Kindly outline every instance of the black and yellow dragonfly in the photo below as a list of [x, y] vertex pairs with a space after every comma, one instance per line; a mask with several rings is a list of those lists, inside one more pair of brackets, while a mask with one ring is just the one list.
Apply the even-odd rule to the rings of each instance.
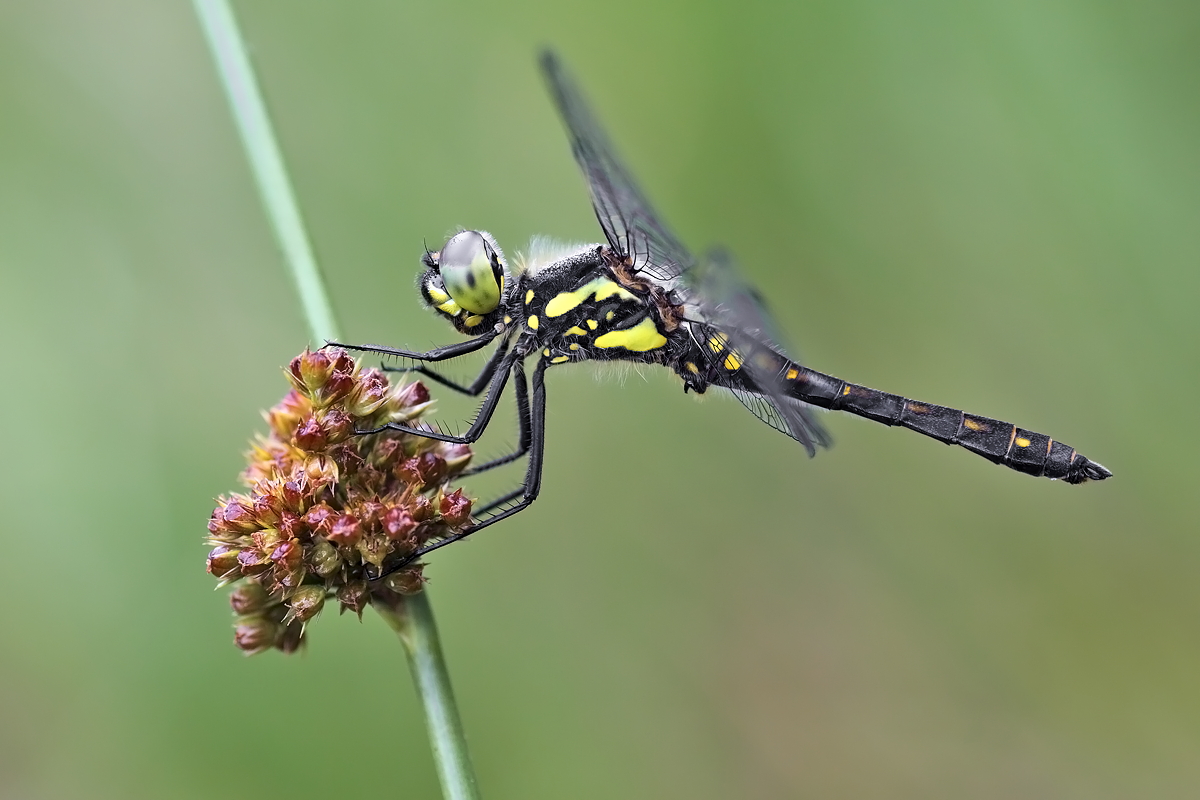
[[[387, 565], [382, 575], [523, 510], [537, 498], [541, 486], [546, 396], [544, 376], [551, 367], [591, 360], [619, 360], [669, 367], [682, 379], [684, 391], [705, 392], [710, 386], [728, 390], [759, 419], [802, 444], [810, 455], [831, 442], [811, 407], [847, 412], [888, 425], [905, 427], [948, 444], [957, 445], [1017, 471], [1076, 484], [1110, 477], [1112, 472], [1051, 437], [1004, 422], [871, 389], [810, 369], [786, 356], [758, 292], [743, 281], [726, 252], [716, 251], [696, 260], [659, 219], [628, 172], [554, 53], [545, 53], [540, 63], [588, 188], [606, 243], [571, 247], [536, 238], [513, 270], [489, 233], [467, 229], [453, 236], [439, 252], [425, 252], [419, 285], [424, 301], [470, 339], [426, 352], [360, 345], [352, 349], [411, 359], [421, 363], [409, 368], [451, 389], [484, 399], [476, 417], [462, 436], [396, 423], [384, 427], [449, 442], [474, 443], [485, 430], [509, 381], [514, 384], [520, 431], [516, 451], [472, 468], [472, 474], [529, 456], [523, 484], [477, 511], [473, 524], [457, 535], [432, 542], [400, 563]], [[481, 350], [491, 344], [496, 348], [476, 379], [464, 386], [425, 366]], [[525, 362], [534, 358], [531, 380], [527, 380]]]

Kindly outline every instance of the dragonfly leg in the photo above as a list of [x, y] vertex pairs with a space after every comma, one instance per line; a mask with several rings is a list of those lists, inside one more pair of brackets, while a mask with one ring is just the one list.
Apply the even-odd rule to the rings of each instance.
[[476, 442], [489, 423], [504, 389], [514, 362], [520, 358], [519, 350], [509, 350], [501, 360], [501, 367], [495, 371], [478, 413], [465, 434], [461, 435], [446, 434], [428, 427], [416, 427], [398, 423], [387, 423], [376, 428], [355, 431], [356, 434], [362, 435], [380, 432], [384, 430], [393, 430], [442, 441], [459, 444], [468, 444]]
[[350, 345], [331, 341], [327, 341], [324, 347], [336, 347], [359, 352], [366, 352], [421, 361], [443, 361], [480, 350], [499, 335], [500, 330], [492, 330], [478, 337], [422, 352], [372, 345]]
[[518, 360], [512, 366], [519, 431], [518, 447], [510, 453], [471, 467], [462, 472], [461, 476], [471, 476], [512, 462], [524, 456], [529, 451], [531, 436], [531, 427], [528, 385], [522, 361]]
[[508, 350], [510, 342], [506, 338], [488, 359], [478, 376], [469, 384], [461, 384], [439, 373], [433, 369], [423, 364], [401, 367], [386, 365], [381, 365], [382, 371], [397, 373], [416, 373], [424, 376], [439, 384], [459, 393], [470, 396], [478, 396], [489, 385], [492, 378]]
[[528, 417], [529, 437], [529, 461], [525, 480], [522, 486], [486, 506], [481, 513], [486, 513], [513, 500], [518, 500], [515, 504], [470, 526], [459, 533], [429, 544], [398, 563], [389, 566], [372, 580], [376, 580], [394, 572], [435, 550], [463, 539], [495, 523], [512, 516], [528, 507], [539, 495], [543, 466], [545, 415], [545, 397], [544, 374], [549, 362], [540, 360], [532, 375], [533, 395]]

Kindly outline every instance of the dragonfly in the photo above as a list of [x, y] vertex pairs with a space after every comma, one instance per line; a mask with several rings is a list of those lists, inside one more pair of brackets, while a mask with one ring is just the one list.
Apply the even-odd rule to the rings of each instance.
[[[813, 408], [842, 411], [887, 425], [903, 427], [1023, 473], [1077, 484], [1109, 478], [1113, 473], [1059, 440], [1014, 424], [869, 388], [814, 370], [788, 357], [760, 293], [739, 273], [730, 254], [718, 248], [696, 259], [660, 219], [614, 149], [558, 56], [545, 51], [539, 64], [587, 185], [604, 243], [568, 246], [537, 237], [511, 267], [493, 236], [482, 230], [461, 230], [437, 252], [425, 251], [419, 285], [422, 301], [468, 339], [424, 352], [372, 345], [337, 346], [411, 360], [417, 365], [395, 369], [419, 373], [453, 391], [483, 399], [475, 417], [462, 435], [392, 422], [362, 434], [390, 429], [453, 443], [473, 444], [484, 433], [506, 388], [512, 383], [519, 422], [518, 444], [513, 451], [471, 468], [472, 475], [528, 457], [521, 485], [476, 511], [471, 524], [458, 533], [435, 541], [380, 571], [380, 577], [528, 508], [539, 496], [543, 471], [547, 370], [584, 361], [622, 361], [670, 368], [682, 381], [684, 392], [702, 393], [713, 387], [729, 391], [757, 418], [801, 444], [810, 456], [832, 443]], [[457, 382], [431, 367], [490, 347], [495, 347], [477, 377], [469, 383]]]

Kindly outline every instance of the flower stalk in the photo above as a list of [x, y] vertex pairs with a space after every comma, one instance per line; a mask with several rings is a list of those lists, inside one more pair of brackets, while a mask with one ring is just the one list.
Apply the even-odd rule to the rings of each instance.
[[[339, 339], [335, 318], [309, 242], [276, 139], [241, 36], [227, 0], [194, 0], [194, 5], [210, 47], [264, 205], [298, 291], [310, 334], [315, 343]], [[377, 594], [371, 603], [398, 635], [405, 648], [418, 694], [424, 708], [444, 798], [473, 800], [479, 796], [426, 590], [407, 595], [393, 591]], [[304, 623], [320, 610], [326, 592], [312, 589], [326, 584], [316, 582], [290, 587], [289, 605], [273, 604], [269, 588], [256, 581], [244, 581], [230, 598], [236, 613], [258, 621], [238, 631], [238, 643], [256, 647], [300, 645]], [[326, 579], [345, 568], [345, 557], [339, 548], [347, 544], [351, 525], [344, 520], [339, 543], [331, 520], [327, 534], [301, 547], [299, 556], [281, 541], [270, 554], [277, 557], [265, 568], [287, 576], [305, 566], [307, 580]], [[329, 447], [329, 437], [340, 435], [339, 419], [327, 416], [308, 428], [299, 423], [293, 433], [299, 443]], [[252, 549], [231, 544], [218, 546], [210, 556], [209, 569], [231, 571], [243, 551]], [[378, 520], [383, 530], [408, 528], [411, 509]], [[354, 607], [364, 596], [344, 586], [336, 594], [343, 607]], [[277, 492], [284, 502], [289, 499], [285, 487]], [[229, 526], [236, 529], [239, 521], [236, 512]]]

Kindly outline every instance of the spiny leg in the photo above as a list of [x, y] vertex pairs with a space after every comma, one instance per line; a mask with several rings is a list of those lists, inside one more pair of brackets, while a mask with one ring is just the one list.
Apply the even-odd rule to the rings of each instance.
[[[527, 452], [529, 444], [529, 412], [528, 385], [524, 371], [522, 360], [514, 361], [512, 373], [514, 378], [519, 429], [519, 442], [517, 448], [512, 452], [471, 467], [459, 474], [463, 477], [475, 475], [512, 462], [520, 458]], [[510, 343], [506, 339], [490, 358], [478, 377], [468, 386], [463, 386], [423, 366], [409, 367], [390, 367], [385, 365], [383, 369], [388, 372], [419, 373], [445, 386], [470, 396], [477, 396], [490, 382], [498, 366], [502, 363]]]
[[465, 434], [460, 436], [443, 433], [428, 427], [415, 427], [397, 423], [387, 423], [376, 428], [364, 430], [355, 430], [356, 434], [363, 435], [388, 430], [394, 430], [440, 441], [458, 444], [471, 444], [478, 440], [493, 415], [513, 366], [520, 356], [518, 350], [510, 350], [502, 359], [501, 368], [495, 372], [478, 413]]
[[389, 567], [371, 580], [376, 580], [394, 572], [435, 550], [463, 539], [495, 523], [512, 516], [529, 506], [539, 495], [542, 473], [544, 448], [545, 408], [544, 374], [549, 362], [541, 360], [532, 375], [533, 395], [529, 416], [530, 430], [529, 462], [523, 486], [486, 506], [482, 514], [520, 496], [520, 500], [514, 505], [465, 529], [461, 532], [425, 546], [400, 562]]
[[498, 497], [489, 502], [484, 506], [473, 511], [473, 515], [476, 516], [487, 514], [523, 496], [525, 492], [525, 485], [523, 483], [517, 488]]
[[382, 369], [386, 372], [417, 373], [426, 377], [441, 385], [465, 395], [472, 396], [478, 396], [489, 384], [498, 366], [502, 363], [510, 345], [510, 341], [506, 337], [488, 359], [479, 375], [469, 385], [463, 385], [421, 364], [414, 366], [400, 367], [383, 365]]
[[522, 361], [518, 358], [512, 366], [519, 431], [519, 439], [517, 448], [509, 454], [494, 458], [481, 464], [468, 468], [460, 474], [465, 477], [478, 474], [512, 462], [524, 456], [530, 447], [531, 432], [530, 409], [527, 382]]
[[327, 341], [324, 347], [336, 347], [359, 352], [367, 352], [420, 361], [440, 361], [454, 358], [480, 350], [497, 337], [501, 331], [494, 329], [476, 338], [422, 352], [372, 345], [350, 345], [331, 341]]

